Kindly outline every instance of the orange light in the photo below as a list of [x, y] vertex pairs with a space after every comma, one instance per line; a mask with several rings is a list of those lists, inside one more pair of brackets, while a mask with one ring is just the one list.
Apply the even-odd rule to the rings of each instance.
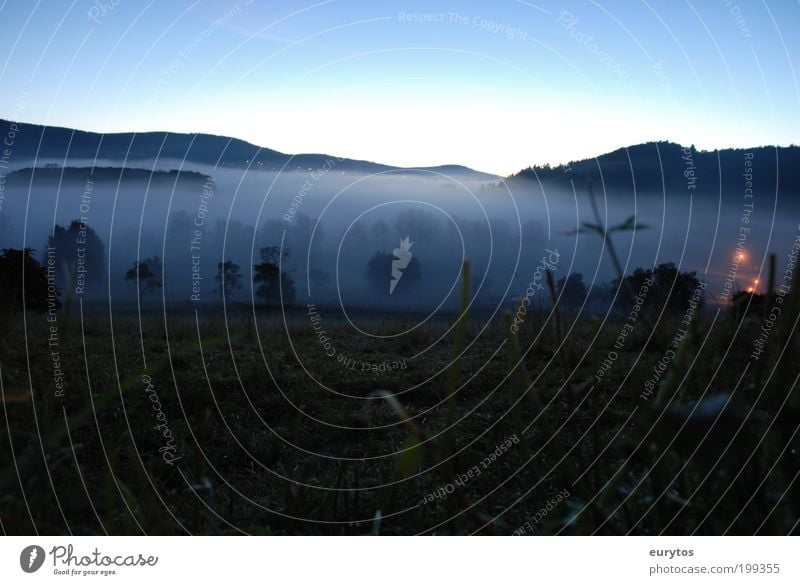
[[748, 287], [747, 292], [750, 293], [754, 292], [754, 291], [753, 287]]

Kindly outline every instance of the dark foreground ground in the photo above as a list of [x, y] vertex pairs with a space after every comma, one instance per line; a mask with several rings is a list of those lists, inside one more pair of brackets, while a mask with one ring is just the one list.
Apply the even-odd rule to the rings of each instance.
[[418, 315], [361, 315], [357, 324], [377, 338], [355, 331], [340, 314], [296, 308], [285, 313], [213, 310], [133, 313], [70, 310], [53, 321], [34, 313], [4, 317], [0, 352], [3, 430], [0, 434], [0, 521], [5, 534], [241, 534], [413, 534], [417, 533], [552, 534], [797, 534], [800, 509], [796, 324], [798, 312], [785, 309], [756, 360], [752, 355], [769, 313], [761, 307], [739, 315], [710, 308], [690, 326], [646, 310], [631, 323], [625, 311], [605, 320], [562, 311], [559, 316], [530, 310], [511, 336], [508, 316], [472, 313], [459, 329], [457, 315], [435, 317], [418, 327]]

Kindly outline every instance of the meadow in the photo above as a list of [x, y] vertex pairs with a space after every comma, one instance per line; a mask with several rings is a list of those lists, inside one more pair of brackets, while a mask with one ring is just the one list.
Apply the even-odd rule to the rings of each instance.
[[[367, 312], [371, 324], [384, 335], [372, 338], [355, 332], [341, 312], [320, 306], [314, 320], [305, 306], [279, 309], [209, 306], [196, 311], [150, 306], [141, 312], [72, 304], [48, 321], [47, 313], [6, 313], [0, 341], [4, 433], [0, 433], [0, 520], [5, 534], [615, 534], [797, 534], [800, 515], [798, 433], [798, 287], [781, 299], [780, 317], [770, 318], [777, 296], [772, 292], [737, 307], [708, 305], [702, 310], [667, 313], [659, 306], [614, 310], [599, 315], [562, 307], [516, 307], [490, 312], [468, 309], [469, 285], [463, 285], [461, 312], [438, 314], [421, 324], [417, 314]], [[754, 360], [754, 347], [770, 319], [770, 335]]]

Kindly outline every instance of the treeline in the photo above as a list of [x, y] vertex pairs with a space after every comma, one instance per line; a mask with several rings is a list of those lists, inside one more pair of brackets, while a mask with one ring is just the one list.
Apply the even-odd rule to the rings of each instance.
[[[76, 219], [67, 226], [56, 225], [37, 258], [34, 250], [4, 250], [2, 279], [11, 299], [21, 308], [24, 294], [29, 308], [41, 308], [41, 292], [49, 282], [58, 292], [57, 298], [80, 297], [88, 302], [110, 298], [116, 303], [188, 303], [251, 302], [272, 306], [312, 302], [352, 306], [430, 309], [456, 302], [461, 261], [467, 257], [473, 266], [473, 296], [475, 309], [488, 309], [511, 304], [526, 293], [523, 283], [537, 280], [533, 270], [547, 246], [541, 227], [534, 222], [526, 222], [518, 235], [503, 220], [488, 223], [466, 220], [444, 223], [426, 210], [408, 209], [392, 217], [353, 223], [341, 232], [330, 234], [322, 223], [299, 212], [291, 223], [268, 219], [259, 229], [238, 221], [216, 222], [211, 229], [199, 228], [187, 212], [171, 214], [161, 243], [142, 236], [133, 241], [115, 238], [108, 247], [92, 227]], [[580, 273], [562, 274], [554, 287], [561, 306], [598, 311], [611, 303], [626, 304], [645, 278], [654, 282], [645, 302], [674, 312], [685, 306], [700, 283], [693, 272], [681, 272], [671, 263], [648, 269], [637, 269], [620, 281], [587, 285]], [[551, 295], [542, 293], [536, 301], [542, 306], [551, 305]], [[20, 277], [24, 271], [27, 283], [23, 292]], [[556, 266], [548, 268], [556, 276]]]
[[[50, 267], [58, 289], [89, 301], [111, 298], [116, 302], [154, 301], [162, 296], [169, 302], [218, 303], [224, 290], [226, 300], [246, 302], [252, 297], [274, 304], [276, 292], [283, 285], [284, 301], [332, 303], [372, 306], [388, 304], [397, 308], [446, 304], [459, 276], [463, 259], [468, 257], [478, 278], [475, 293], [487, 302], [514, 293], [520, 280], [527, 280], [524, 266], [531, 266], [547, 244], [543, 228], [536, 220], [514, 228], [503, 220], [481, 221], [456, 218], [444, 220], [425, 209], [409, 208], [395, 214], [365, 218], [346, 226], [320, 221], [298, 212], [290, 222], [269, 218], [258, 227], [239, 220], [198, 221], [198, 216], [184, 211], [172, 212], [161, 227], [148, 223], [134, 225], [101, 235], [101, 231], [78, 218], [65, 225], [57, 225], [39, 248], [30, 251], [40, 264]], [[394, 252], [405, 238], [409, 241], [411, 258], [395, 288], [391, 288]]]
[[746, 172], [744, 160], [749, 159], [755, 169], [761, 170], [753, 175], [753, 189], [762, 193], [774, 193], [778, 191], [785, 196], [798, 193], [800, 182], [800, 147], [794, 145], [787, 147], [760, 147], [745, 149], [727, 149], [711, 151], [698, 151], [693, 145], [686, 147], [671, 142], [650, 142], [616, 150], [594, 158], [571, 162], [565, 165], [528, 167], [507, 179], [511, 184], [519, 180], [541, 181], [551, 187], [556, 184], [569, 189], [572, 180], [581, 185], [588, 180], [610, 192], [633, 192], [634, 188], [638, 193], [687, 193], [687, 186], [691, 177], [698, 177], [695, 193], [716, 196], [720, 193], [740, 193], [742, 189], [742, 174]]

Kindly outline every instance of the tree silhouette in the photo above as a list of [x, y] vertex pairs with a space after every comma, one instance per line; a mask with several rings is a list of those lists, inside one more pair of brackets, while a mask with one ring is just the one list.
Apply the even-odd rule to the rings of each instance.
[[657, 300], [658, 306], [667, 306], [667, 311], [674, 313], [686, 311], [692, 297], [699, 284], [695, 271], [687, 272], [680, 272], [674, 263], [665, 263], [657, 266], [653, 272], [658, 294]]
[[341, 257], [342, 261], [347, 263], [351, 266], [360, 266], [366, 260], [369, 248], [369, 238], [363, 221], [358, 221], [351, 226], [346, 236], [342, 235], [341, 244]]
[[388, 225], [385, 220], [381, 219], [372, 224], [369, 230], [369, 235], [370, 245], [375, 249], [384, 249], [388, 246], [390, 242]]
[[77, 286], [77, 283], [83, 283], [83, 289], [89, 292], [100, 290], [104, 279], [106, 266], [105, 257], [105, 245], [94, 229], [78, 220], [72, 220], [68, 228], [57, 224], [48, 239], [47, 246], [53, 251], [58, 269], [55, 274], [57, 285], [62, 286]]
[[45, 267], [40, 264], [33, 256], [33, 250], [29, 248], [21, 249], [12, 249], [8, 248], [2, 250], [0, 257], [0, 306], [4, 311], [18, 311], [24, 309], [44, 312], [51, 308], [58, 309], [61, 305], [59, 298], [60, 293], [55, 284], [54, 275], [52, 283], [48, 283], [48, 275]]
[[254, 265], [254, 282], [259, 284], [255, 295], [262, 297], [268, 305], [280, 304], [282, 298], [286, 304], [294, 303], [295, 293], [294, 281], [288, 273], [280, 270], [280, 262], [291, 257], [288, 249], [281, 254], [281, 248], [277, 246], [267, 246], [260, 249], [261, 263]]
[[767, 302], [767, 295], [739, 290], [732, 295], [729, 302], [728, 313], [730, 317], [735, 321], [739, 321], [747, 314], [753, 315], [757, 317], [763, 314], [764, 308]]
[[[686, 311], [693, 296], [700, 283], [696, 276], [696, 272], [680, 272], [672, 262], [658, 265], [655, 269], [648, 269], [636, 268], [632, 274], [625, 277], [623, 285], [632, 291], [644, 290], [645, 281], [649, 279], [654, 283], [647, 287], [648, 292], [643, 302], [644, 306], [653, 308], [656, 312], [663, 309], [666, 315], [677, 314]], [[616, 289], [621, 284], [618, 278], [611, 282]], [[703, 303], [702, 295], [699, 301]], [[628, 303], [633, 303], [632, 298]]]
[[143, 292], [149, 292], [162, 287], [161, 275], [163, 268], [161, 257], [154, 256], [141, 261], [135, 261], [132, 267], [127, 271], [125, 276], [126, 280], [136, 281], [137, 287], [139, 304], [141, 304]]
[[557, 283], [557, 290], [560, 291], [560, 297], [562, 302], [569, 306], [580, 305], [585, 299], [587, 294], [587, 290], [582, 278], [582, 274], [578, 273], [571, 273], [569, 276], [560, 278]]
[[218, 263], [215, 279], [218, 284], [217, 290], [220, 294], [221, 299], [230, 297], [234, 290], [241, 289], [241, 281], [242, 277], [239, 265], [228, 259], [227, 261]]

